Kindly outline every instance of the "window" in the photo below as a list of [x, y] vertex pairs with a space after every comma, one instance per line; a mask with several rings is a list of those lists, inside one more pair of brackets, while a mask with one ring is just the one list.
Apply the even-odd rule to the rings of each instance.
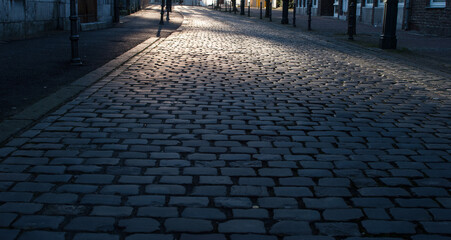
[[372, 7], [373, 1], [374, 0], [366, 0], [366, 5], [371, 5]]
[[446, 5], [446, 0], [430, 0], [430, 6], [433, 7], [445, 7]]

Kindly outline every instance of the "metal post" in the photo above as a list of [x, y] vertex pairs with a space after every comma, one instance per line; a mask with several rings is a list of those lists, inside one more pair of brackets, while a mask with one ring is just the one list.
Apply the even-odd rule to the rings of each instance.
[[240, 15], [245, 15], [245, 5], [244, 7], [245, 3], [245, 0], [241, 0], [240, 5]]
[[311, 27], [311, 16], [312, 12], [311, 14], [312, 6], [312, 0], [307, 0], [307, 6], [308, 22], [308, 29], [309, 31], [312, 30]]
[[265, 18], [269, 18], [270, 10], [270, 6], [271, 8], [270, 2], [269, 0], [265, 0], [266, 5], [265, 14]]
[[298, 0], [294, 0], [293, 15], [293, 27], [296, 27], [296, 14], [297, 4]]
[[248, 2], [248, 17], [250, 17], [250, 0]]
[[[234, 0], [233, 4], [233, 6], [234, 10], [233, 10], [235, 15], [236, 14], [237, 14], [236, 0]], [[233, 0], [232, 0], [232, 1], [233, 1]]]
[[76, 0], [70, 0], [70, 17], [69, 17], [71, 24], [71, 34], [70, 38], [71, 42], [71, 64], [74, 65], [82, 65], [81, 59], [79, 55], [79, 50], [78, 43], [79, 39], [78, 26], [78, 17], [76, 7]]
[[232, 1], [228, 2], [230, 3], [229, 13], [232, 13], [232, 6], [233, 2]]
[[262, 19], [262, 1], [260, 1], [260, 19]]
[[161, 25], [164, 25], [164, 19], [163, 21], [164, 17], [164, 14], [165, 0], [161, 0], [161, 11], [160, 15], [161, 13], [160, 20], [159, 24]]
[[382, 34], [379, 41], [379, 47], [383, 49], [396, 49], [397, 42], [396, 33], [397, 16], [398, 6], [398, 0], [385, 0], [384, 12], [383, 29]]
[[283, 0], [282, 2], [283, 6], [282, 13], [282, 18], [281, 23], [283, 24], [287, 24], [289, 23], [288, 16], [288, 9], [289, 1], [287, 0]]
[[119, 23], [120, 21], [120, 17], [119, 4], [119, 0], [114, 0], [114, 13], [113, 22], [115, 23]]
[[348, 14], [347, 18], [348, 22], [348, 31], [347, 29], [348, 39], [350, 40], [354, 40], [353, 35], [355, 34], [356, 22], [356, 0], [349, 0], [348, 9]]
[[166, 0], [167, 3], [166, 8], [167, 15], [166, 16], [166, 21], [169, 21], [170, 19], [170, 13], [169, 2], [172, 0]]
[[131, 9], [130, 0], [126, 0], [126, 6], [127, 14], [131, 14]]
[[167, 0], [167, 10], [170, 12], [172, 12], [172, 0]]
[[272, 21], [272, 1], [270, 1], [270, 10], [269, 19], [271, 23]]

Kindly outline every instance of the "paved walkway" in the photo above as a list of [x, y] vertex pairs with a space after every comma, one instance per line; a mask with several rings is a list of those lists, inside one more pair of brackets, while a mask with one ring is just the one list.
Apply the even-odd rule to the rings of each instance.
[[51, 239], [202, 240], [293, 240], [371, 239], [410, 240], [451, 239], [450, 154], [451, 144], [449, 78], [379, 58], [372, 53], [324, 41], [317, 37], [299, 33], [293, 37], [293, 31], [244, 18], [229, 18], [205, 8], [175, 6], [185, 16], [183, 30], [161, 40], [108, 77], [100, 81], [0, 149], [0, 239]]

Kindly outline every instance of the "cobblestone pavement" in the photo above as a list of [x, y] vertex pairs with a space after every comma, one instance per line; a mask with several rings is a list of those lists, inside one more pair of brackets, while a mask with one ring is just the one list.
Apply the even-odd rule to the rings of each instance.
[[0, 239], [63, 239], [190, 240], [287, 240], [378, 239], [451, 240], [450, 153], [450, 112], [449, 79], [372, 55], [359, 50], [326, 42], [317, 37], [294, 32], [287, 28], [239, 17], [230, 17], [202, 8], [176, 7], [186, 16], [182, 30], [159, 42], [108, 77], [102, 80], [0, 149]]

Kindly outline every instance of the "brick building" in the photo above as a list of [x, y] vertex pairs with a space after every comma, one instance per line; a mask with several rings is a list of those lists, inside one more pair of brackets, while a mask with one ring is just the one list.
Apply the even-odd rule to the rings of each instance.
[[411, 0], [411, 10], [406, 12], [405, 15], [404, 28], [407, 29], [417, 30], [421, 32], [446, 36], [451, 36], [451, 0]]

